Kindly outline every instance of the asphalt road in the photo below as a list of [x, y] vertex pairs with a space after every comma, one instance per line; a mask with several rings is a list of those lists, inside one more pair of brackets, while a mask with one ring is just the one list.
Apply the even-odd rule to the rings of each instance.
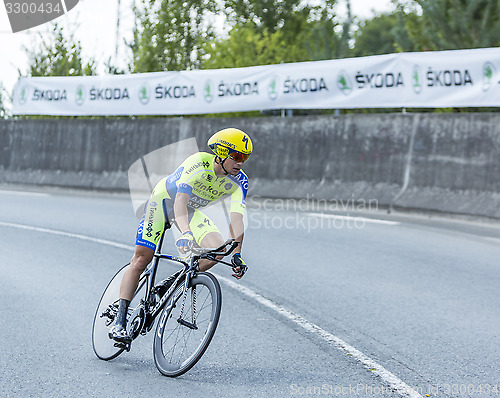
[[[132, 397], [139, 396], [254, 397], [324, 396], [400, 397], [379, 374], [378, 368], [391, 373], [422, 396], [453, 397], [500, 396], [500, 228], [496, 225], [371, 211], [334, 217], [314, 208], [283, 209], [279, 201], [251, 201], [243, 254], [251, 270], [238, 284], [293, 313], [354, 348], [377, 365], [369, 370], [356, 358], [321, 335], [222, 281], [223, 309], [217, 333], [205, 356], [190, 372], [176, 379], [164, 378], [156, 369], [152, 355], [152, 335], [138, 338], [130, 351], [109, 362], [100, 361], [93, 353], [91, 341], [92, 320], [100, 295], [113, 273], [130, 259], [131, 251], [67, 235], [55, 235], [54, 230], [133, 245], [137, 221], [126, 196], [57, 191], [41, 193], [17, 191], [5, 187], [0, 192], [0, 397]], [[214, 272], [230, 279], [230, 269], [219, 265]], [[169, 273], [176, 268], [167, 264], [162, 272]]]

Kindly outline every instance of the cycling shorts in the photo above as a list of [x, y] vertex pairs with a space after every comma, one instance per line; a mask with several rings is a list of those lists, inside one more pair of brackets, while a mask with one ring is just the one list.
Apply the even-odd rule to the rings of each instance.
[[[138, 228], [136, 238], [136, 245], [145, 246], [155, 251], [158, 242], [166, 227], [167, 218], [171, 222], [174, 218], [173, 205], [173, 201], [170, 197], [165, 187], [165, 183], [159, 183], [155, 188], [145, 207], [144, 213]], [[201, 242], [206, 235], [211, 232], [220, 232], [217, 227], [211, 219], [199, 210], [188, 207], [188, 220], [190, 229], [193, 233], [194, 238], [197, 244], [201, 246]]]

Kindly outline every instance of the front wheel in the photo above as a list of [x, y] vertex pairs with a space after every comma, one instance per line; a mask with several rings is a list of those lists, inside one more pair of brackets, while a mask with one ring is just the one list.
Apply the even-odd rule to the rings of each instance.
[[184, 282], [176, 288], [166, 304], [156, 328], [153, 346], [154, 357], [157, 368], [163, 375], [174, 377], [182, 375], [194, 366], [205, 352], [215, 332], [220, 316], [222, 297], [220, 286], [216, 278], [210, 273], [200, 272], [190, 280], [187, 295], [184, 295]]

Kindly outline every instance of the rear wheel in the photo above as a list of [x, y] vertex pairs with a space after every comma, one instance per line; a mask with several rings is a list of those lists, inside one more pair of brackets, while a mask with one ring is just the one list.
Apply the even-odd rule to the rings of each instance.
[[153, 347], [155, 362], [159, 371], [166, 376], [175, 377], [182, 375], [194, 366], [202, 356], [208, 347], [215, 332], [220, 316], [222, 297], [220, 286], [216, 278], [211, 273], [199, 272], [190, 282], [186, 297], [183, 293], [184, 282], [179, 285], [167, 302], [159, 320], [155, 333]]
[[[108, 334], [110, 328], [114, 322], [117, 313], [120, 294], [120, 286], [122, 278], [128, 264], [118, 271], [110, 281], [103, 294], [98, 305], [94, 318], [92, 336], [93, 349], [97, 357], [103, 360], [110, 360], [120, 355], [124, 350], [124, 348], [114, 346], [115, 342], [109, 338]], [[144, 295], [146, 277], [142, 275], [139, 286], [129, 307], [128, 316], [132, 313], [139, 304], [141, 299]]]

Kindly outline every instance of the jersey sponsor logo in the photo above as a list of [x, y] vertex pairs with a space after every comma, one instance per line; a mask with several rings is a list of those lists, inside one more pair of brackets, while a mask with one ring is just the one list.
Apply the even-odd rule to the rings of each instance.
[[208, 168], [210, 167], [210, 163], [207, 161], [200, 161], [189, 168], [186, 172], [186, 174], [189, 174], [194, 171], [200, 167]]
[[185, 183], [180, 183], [178, 186], [179, 190], [178, 191], [182, 193], [189, 193], [189, 195], [192, 191], [192, 187], [189, 184]]
[[245, 192], [248, 190], [248, 179], [244, 173], [240, 171], [236, 177]]
[[203, 222], [197, 225], [198, 228], [201, 229], [206, 225], [211, 226], [211, 224], [210, 219], [206, 218], [205, 218]]
[[212, 182], [213, 180], [213, 175], [212, 175], [208, 173], [203, 173], [201, 177], [203, 179], [209, 181], [207, 182]]
[[192, 195], [190, 198], [190, 199], [187, 204], [190, 207], [196, 209], [198, 208], [207, 206], [210, 202], [209, 200], [205, 199], [202, 198], [196, 195]]
[[138, 228], [137, 234], [138, 236], [142, 236], [142, 235], [144, 228], [144, 220], [141, 220], [141, 221]]
[[180, 179], [181, 176], [184, 169], [184, 167], [180, 167], [174, 174], [170, 175], [167, 179], [167, 184], [169, 184], [176, 181]]
[[[194, 184], [194, 189], [200, 192], [206, 192], [210, 194], [212, 199], [215, 199], [219, 197], [228, 193], [228, 192], [220, 190], [215, 190], [212, 185], [207, 185], [200, 181], [195, 181]], [[225, 185], [226, 190], [231, 188], [232, 184], [229, 183], [230, 187], [228, 189], [226, 183], [226, 187]]]
[[227, 183], [224, 187], [226, 190], [230, 190], [231, 189], [233, 185], [231, 183]]
[[155, 235], [154, 242], [157, 243], [162, 233], [161, 231], [157, 231]]
[[150, 208], [148, 218], [148, 223], [146, 229], [146, 236], [150, 238], [154, 235], [152, 233], [153, 229], [153, 224], [155, 212], [157, 207], [157, 203], [155, 202], [151, 202], [150, 204]]

